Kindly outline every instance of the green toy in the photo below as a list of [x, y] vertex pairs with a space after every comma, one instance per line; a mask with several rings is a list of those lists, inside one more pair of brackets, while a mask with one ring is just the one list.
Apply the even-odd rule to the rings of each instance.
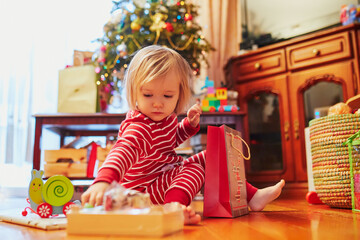
[[73, 196], [74, 192], [74, 188], [72, 183], [67, 177], [59, 175], [53, 176], [48, 179], [45, 184], [43, 183], [42, 176], [44, 172], [33, 169], [31, 172], [31, 180], [29, 186], [28, 192], [28, 196], [27, 200], [31, 207], [26, 207], [22, 213], [23, 217], [27, 215], [27, 210], [37, 214], [42, 218], [48, 218], [53, 215], [64, 213], [65, 215], [70, 209], [71, 205], [75, 204], [75, 202], [70, 202]]

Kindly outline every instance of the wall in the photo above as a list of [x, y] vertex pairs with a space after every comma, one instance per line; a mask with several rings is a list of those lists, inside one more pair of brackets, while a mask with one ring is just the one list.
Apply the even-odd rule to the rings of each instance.
[[[299, 1], [291, 0], [243, 0], [242, 5], [246, 3], [248, 11], [247, 10], [247, 15], [249, 30], [257, 34], [272, 33], [272, 36], [278, 38], [289, 38], [320, 29], [329, 26], [334, 25], [340, 22], [340, 10], [342, 5], [357, 4], [358, 0], [303, 0]], [[242, 21], [245, 22], [245, 16]]]

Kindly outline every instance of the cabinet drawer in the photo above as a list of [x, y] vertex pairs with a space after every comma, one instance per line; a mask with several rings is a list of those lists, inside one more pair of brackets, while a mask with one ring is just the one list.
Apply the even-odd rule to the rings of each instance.
[[234, 78], [237, 81], [243, 81], [248, 80], [254, 78], [262, 77], [273, 74], [284, 72], [286, 71], [285, 56], [285, 51], [283, 49], [260, 54], [255, 56], [252, 56], [241, 58], [235, 61], [232, 69]]
[[321, 38], [292, 46], [286, 48], [287, 57], [288, 65], [289, 69], [295, 69], [313, 65], [351, 57], [349, 32], [344, 32], [346, 33], [341, 33], [331, 36]]

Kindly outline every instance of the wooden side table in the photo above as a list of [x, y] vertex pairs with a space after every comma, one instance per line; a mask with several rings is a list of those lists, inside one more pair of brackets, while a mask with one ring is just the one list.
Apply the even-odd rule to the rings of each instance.
[[[64, 140], [66, 136], [106, 136], [111, 133], [117, 133], [121, 123], [125, 118], [126, 114], [108, 114], [104, 113], [86, 114], [68, 114], [61, 113], [57, 114], [38, 114], [34, 115], [35, 119], [35, 133], [33, 159], [33, 168], [38, 170], [40, 169], [41, 153], [41, 139], [43, 127], [56, 133], [60, 136], [60, 146], [64, 145]], [[243, 126], [242, 119], [245, 113], [241, 112], [227, 112], [219, 113], [205, 112], [201, 115], [200, 126], [205, 127], [208, 125], [221, 125], [225, 124], [231, 126], [237, 130], [242, 132]], [[186, 115], [182, 114], [178, 116], [180, 122]]]

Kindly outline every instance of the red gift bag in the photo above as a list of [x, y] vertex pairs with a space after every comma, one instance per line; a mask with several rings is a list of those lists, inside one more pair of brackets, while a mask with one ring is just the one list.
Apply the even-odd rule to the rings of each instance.
[[227, 217], [232, 218], [248, 214], [245, 171], [244, 166], [244, 159], [250, 159], [245, 157], [244, 156], [242, 150], [242, 142], [246, 143], [241, 137], [241, 133], [226, 126], [222, 125], [221, 127], [208, 126], [207, 137], [207, 145], [206, 162], [205, 175], [204, 198], [204, 208], [203, 215], [207, 217]]

